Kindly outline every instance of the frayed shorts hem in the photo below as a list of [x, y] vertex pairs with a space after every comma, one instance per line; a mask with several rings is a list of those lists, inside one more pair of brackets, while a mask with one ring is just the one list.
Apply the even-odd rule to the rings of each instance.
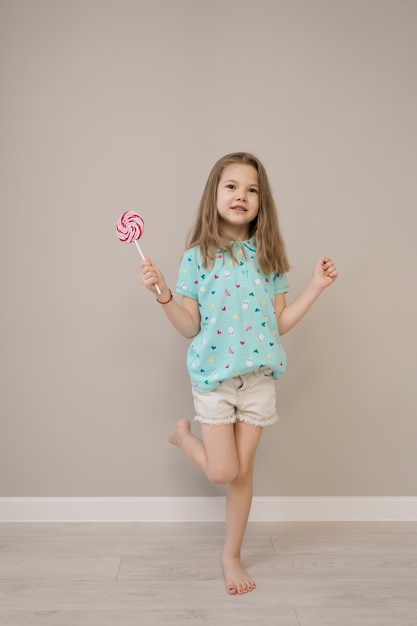
[[243, 422], [249, 425], [263, 427], [274, 425], [279, 420], [277, 415], [262, 419], [239, 413], [240, 414], [235, 414], [221, 418], [217, 417], [204, 417], [197, 414], [193, 420], [202, 424], [218, 426], [226, 424], [234, 424], [239, 421]]

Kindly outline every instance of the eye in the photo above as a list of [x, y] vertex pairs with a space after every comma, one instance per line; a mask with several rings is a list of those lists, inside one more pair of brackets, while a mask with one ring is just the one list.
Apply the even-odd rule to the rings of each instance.
[[248, 191], [251, 193], [255, 193], [256, 194], [258, 193], [258, 189], [254, 188], [250, 188]]
[[236, 188], [234, 184], [230, 183], [226, 185], [226, 188], [233, 190]]

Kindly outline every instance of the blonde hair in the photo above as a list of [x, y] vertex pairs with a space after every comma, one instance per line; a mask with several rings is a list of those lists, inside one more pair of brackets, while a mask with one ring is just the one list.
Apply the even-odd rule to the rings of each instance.
[[207, 180], [199, 206], [195, 223], [189, 234], [186, 245], [187, 249], [198, 246], [201, 251], [204, 266], [207, 270], [212, 268], [217, 250], [226, 250], [235, 258], [231, 245], [230, 238], [221, 232], [217, 206], [217, 189], [223, 171], [227, 166], [237, 163], [249, 165], [255, 168], [258, 174], [259, 182], [259, 209], [257, 217], [250, 225], [249, 237], [255, 236], [256, 252], [255, 260], [258, 267], [264, 274], [287, 272], [290, 268], [284, 240], [280, 231], [276, 206], [264, 166], [256, 157], [249, 153], [243, 152], [236, 152], [225, 156], [219, 159], [212, 169]]

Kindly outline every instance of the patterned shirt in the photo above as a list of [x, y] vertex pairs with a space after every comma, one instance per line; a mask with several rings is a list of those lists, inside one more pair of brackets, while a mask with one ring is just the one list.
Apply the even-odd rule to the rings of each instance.
[[226, 379], [248, 373], [263, 366], [271, 368], [275, 379], [285, 372], [286, 358], [280, 339], [274, 308], [274, 295], [288, 292], [288, 282], [285, 274], [263, 274], [254, 263], [256, 248], [255, 238], [242, 242], [233, 242], [232, 246], [238, 262], [234, 261], [227, 251], [217, 251], [213, 268], [207, 271], [203, 266], [200, 248], [193, 248], [185, 252], [180, 265], [176, 291], [181, 294], [197, 300], [200, 308], [201, 322], [200, 331], [193, 339], [187, 353], [187, 366], [193, 387], [200, 392], [213, 390]]

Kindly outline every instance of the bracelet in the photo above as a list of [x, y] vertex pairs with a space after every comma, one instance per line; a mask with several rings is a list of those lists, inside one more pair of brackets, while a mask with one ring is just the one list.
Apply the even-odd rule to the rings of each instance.
[[163, 305], [167, 304], [173, 300], [173, 295], [170, 289], [169, 288], [170, 295], [169, 299], [167, 301], [163, 302], [157, 299], [156, 299], [158, 303], [163, 304]]

